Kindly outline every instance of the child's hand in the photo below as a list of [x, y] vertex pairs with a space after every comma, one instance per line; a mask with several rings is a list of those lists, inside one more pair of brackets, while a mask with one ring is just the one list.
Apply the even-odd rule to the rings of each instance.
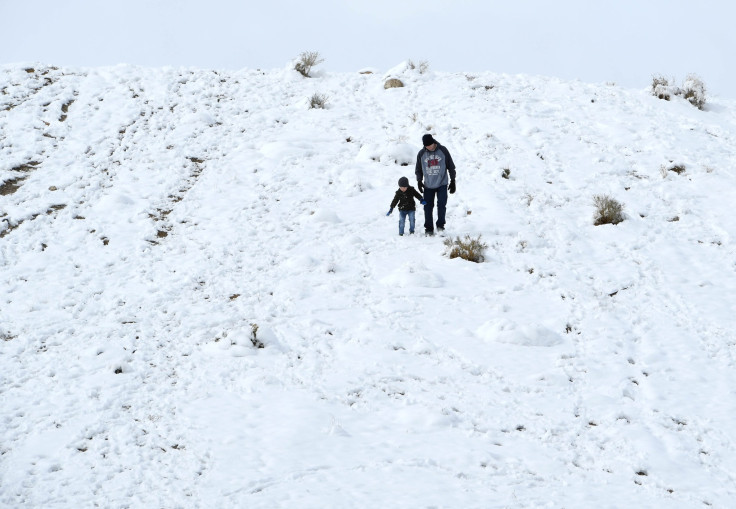
[[386, 216], [390, 216], [393, 210], [393, 208], [391, 208], [386, 214]]

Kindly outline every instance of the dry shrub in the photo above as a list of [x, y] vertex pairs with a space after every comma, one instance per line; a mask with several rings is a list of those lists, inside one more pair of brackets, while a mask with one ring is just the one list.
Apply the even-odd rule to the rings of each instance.
[[706, 88], [702, 80], [696, 74], [689, 74], [684, 81], [682, 87], [677, 87], [674, 83], [674, 79], [671, 80], [661, 75], [654, 75], [652, 79], [651, 91], [654, 96], [668, 101], [674, 96], [681, 96], [699, 109], [703, 110], [706, 100], [705, 96]]
[[670, 80], [662, 75], [654, 75], [652, 78], [651, 91], [652, 95], [661, 99], [669, 101], [672, 95], [676, 95], [676, 91], [671, 83], [670, 85]]
[[606, 224], [618, 224], [624, 220], [623, 211], [624, 207], [621, 203], [607, 195], [595, 195], [593, 201], [595, 208], [594, 223], [596, 226]]
[[309, 101], [310, 109], [324, 109], [327, 103], [328, 97], [322, 94], [316, 93], [310, 97]]
[[421, 61], [416, 65], [412, 60], [407, 60], [407, 67], [412, 70], [417, 70], [420, 74], [424, 74], [428, 72], [430, 67], [429, 62], [425, 60]]
[[463, 240], [458, 237], [454, 240], [448, 238], [443, 242], [446, 248], [445, 255], [452, 259], [457, 257], [473, 262], [480, 263], [485, 260], [485, 251], [488, 245], [481, 241], [481, 235], [474, 239], [467, 234]]
[[696, 74], [689, 74], [686, 78], [683, 84], [682, 91], [683, 97], [699, 109], [703, 110], [706, 100], [705, 94], [706, 90], [705, 85], [701, 79]]
[[323, 62], [325, 60], [321, 58], [319, 52], [308, 51], [300, 54], [299, 58], [296, 63], [294, 69], [305, 77], [311, 77], [311, 71], [313, 67]]

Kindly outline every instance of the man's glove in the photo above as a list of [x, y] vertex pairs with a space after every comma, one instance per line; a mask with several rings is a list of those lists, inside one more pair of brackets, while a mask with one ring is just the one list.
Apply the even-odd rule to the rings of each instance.
[[424, 186], [422, 181], [418, 181], [417, 184], [418, 191], [423, 193], [424, 191]]
[[388, 212], [387, 211], [386, 216], [390, 216], [393, 210], [393, 208], [390, 208]]
[[454, 179], [450, 181], [449, 188], [449, 192], [450, 194], [454, 194], [456, 190], [456, 186], [455, 181]]
[[422, 205], [426, 205], [426, 200], [421, 200], [420, 203]]

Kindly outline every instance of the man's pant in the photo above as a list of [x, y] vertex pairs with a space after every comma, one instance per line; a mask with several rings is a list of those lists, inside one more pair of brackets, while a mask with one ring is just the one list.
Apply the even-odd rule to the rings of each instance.
[[435, 199], [435, 195], [437, 198], [437, 219], [436, 226], [439, 228], [444, 228], [445, 224], [446, 205], [448, 196], [447, 186], [441, 186], [438, 188], [424, 188], [424, 199], [426, 203], [424, 206], [425, 224], [424, 224], [426, 232], [433, 232], [434, 230], [433, 212]]

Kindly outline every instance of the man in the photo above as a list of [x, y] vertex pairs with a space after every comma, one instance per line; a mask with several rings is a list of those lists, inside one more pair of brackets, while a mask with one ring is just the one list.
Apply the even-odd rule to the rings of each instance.
[[448, 172], [449, 174], [449, 193], [453, 194], [456, 190], [455, 179], [456, 174], [454, 162], [448, 150], [434, 139], [431, 134], [425, 134], [422, 138], [424, 148], [418, 153], [415, 171], [419, 191], [423, 192], [425, 203], [424, 207], [425, 223], [425, 235], [434, 235], [434, 229], [433, 210], [436, 196], [437, 200], [437, 220], [436, 224], [438, 231], [444, 230], [448, 187]]

